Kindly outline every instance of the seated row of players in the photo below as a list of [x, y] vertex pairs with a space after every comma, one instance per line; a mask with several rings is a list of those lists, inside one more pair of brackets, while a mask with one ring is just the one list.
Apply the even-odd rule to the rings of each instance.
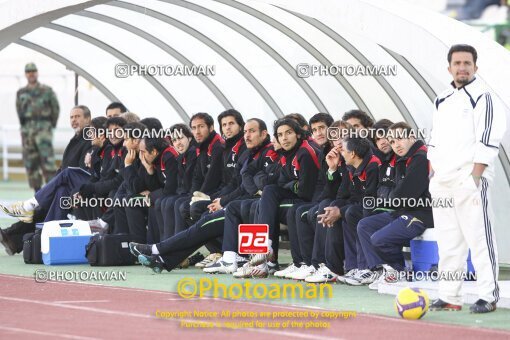
[[[267, 277], [271, 271], [276, 276], [311, 282], [339, 281], [353, 285], [369, 284], [375, 289], [380, 279], [391, 282], [399, 277], [393, 272], [405, 270], [402, 247], [433, 224], [431, 208], [423, 204], [416, 207], [407, 207], [405, 198], [429, 200], [428, 183], [429, 166], [423, 142], [415, 139], [410, 126], [404, 123], [393, 124], [387, 120], [380, 120], [372, 129], [389, 131], [388, 137], [377, 132], [374, 144], [366, 138], [340, 136], [334, 140], [328, 140], [326, 133], [328, 127], [337, 127], [344, 132], [371, 128], [372, 120], [361, 111], [351, 111], [344, 115], [344, 121], [333, 122], [332, 116], [319, 113], [310, 119], [311, 137], [299, 119], [283, 118], [274, 123], [275, 141], [270, 144], [266, 124], [258, 119], [249, 119], [243, 127], [241, 115], [234, 114], [229, 121], [238, 125], [232, 135], [238, 136], [234, 146], [243, 146], [240, 130], [244, 129], [245, 151], [237, 152], [241, 148], [235, 147], [224, 150], [224, 171], [230, 168], [236, 169], [230, 178], [232, 190], [212, 194], [204, 205], [201, 196], [191, 200], [191, 221], [197, 221], [184, 231], [173, 229], [174, 235], [164, 232], [160, 242], [145, 244], [131, 243], [130, 247], [141, 263], [158, 272], [173, 269], [199, 248], [221, 240], [223, 256], [203, 269], [208, 273], [232, 273], [236, 278]], [[238, 227], [240, 223], [269, 224], [270, 251], [247, 259], [237, 254], [238, 240]], [[285, 269], [276, 271], [280, 222], [287, 225], [293, 262]], [[390, 199], [401, 198], [403, 203], [397, 206], [366, 207], [367, 197]], [[186, 215], [181, 212], [189, 206], [189, 198], [185, 206], [174, 205], [175, 220]], [[195, 136], [194, 121], [197, 117], [192, 117], [191, 125]], [[218, 120], [224, 128], [223, 116]], [[170, 206], [161, 210], [168, 214]], [[208, 130], [213, 133], [212, 122]], [[195, 209], [201, 202], [203, 208]], [[227, 162], [236, 160], [236, 165]]]
[[[315, 282], [339, 281], [354, 285], [372, 284], [373, 288], [379, 280], [390, 280], [396, 276], [382, 273], [404, 269], [402, 247], [433, 224], [431, 208], [427, 207], [367, 207], [367, 198], [428, 198], [428, 164], [425, 147], [421, 141], [413, 139], [409, 125], [382, 120], [374, 125], [370, 117], [358, 110], [347, 112], [341, 121], [334, 122], [330, 115], [321, 113], [314, 115], [308, 124], [301, 115], [291, 114], [274, 123], [274, 139], [272, 144], [265, 122], [255, 117], [245, 121], [237, 110], [226, 110], [218, 118], [223, 138], [214, 131], [214, 119], [206, 113], [195, 114], [190, 121], [190, 130], [184, 123], [171, 126], [171, 142], [164, 138], [136, 138], [140, 131], [158, 131], [163, 127], [155, 117], [128, 123], [121, 117], [92, 119], [91, 125], [99, 131], [104, 125], [108, 130], [108, 139], [101, 133], [96, 133], [92, 142], [93, 151], [86, 167], [64, 169], [31, 199], [3, 210], [28, 222], [38, 209], [43, 220], [64, 219], [70, 211], [60, 205], [60, 197], [73, 195], [80, 198], [103, 197], [149, 201], [151, 205], [119, 205], [106, 209], [75, 207], [73, 213], [80, 218], [97, 221], [97, 227], [112, 233], [130, 233], [132, 241], [130, 248], [140, 262], [158, 272], [175, 269], [204, 244], [212, 254], [221, 253], [220, 257], [211, 255], [203, 271], [210, 273], [231, 273], [237, 278], [275, 276]], [[270, 225], [270, 253], [246, 258], [237, 254], [239, 223], [257, 223]], [[293, 262], [285, 269], [277, 270], [278, 244], [281, 223], [287, 224]], [[351, 131], [373, 129], [394, 132], [409, 132], [409, 138], [394, 138], [376, 133], [373, 140], [350, 136]], [[327, 130], [331, 126], [346, 134], [328, 139]], [[124, 138], [117, 138], [119, 130], [124, 132]]]

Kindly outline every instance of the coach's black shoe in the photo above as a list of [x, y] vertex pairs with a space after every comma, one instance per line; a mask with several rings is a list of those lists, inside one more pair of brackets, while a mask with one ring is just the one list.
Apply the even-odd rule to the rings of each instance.
[[496, 302], [494, 302], [490, 303], [482, 299], [477, 300], [471, 307], [470, 305], [470, 312], [473, 313], [487, 313], [492, 312], [496, 310]]
[[14, 255], [16, 252], [16, 248], [14, 244], [7, 234], [6, 236], [6, 234], [1, 228], [0, 231], [0, 243], [4, 246], [6, 253], [10, 256]]
[[152, 254], [152, 245], [135, 243], [136, 242], [130, 242], [129, 245], [130, 252], [136, 257], [140, 255], [146, 255], [151, 256]]
[[430, 306], [429, 309], [431, 311], [459, 311], [463, 308], [462, 307], [461, 305], [456, 305], [448, 303], [440, 299], [436, 299]]
[[142, 255], [138, 255], [138, 262], [144, 266], [147, 267], [151, 268], [155, 273], [160, 274], [163, 270], [164, 268], [164, 264], [158, 255], [149, 255], [151, 256], [140, 254]]

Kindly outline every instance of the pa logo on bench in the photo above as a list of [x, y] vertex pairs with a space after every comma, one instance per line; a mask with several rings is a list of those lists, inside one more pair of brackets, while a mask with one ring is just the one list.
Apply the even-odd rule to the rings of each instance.
[[263, 254], [269, 252], [269, 246], [268, 242], [269, 236], [269, 226], [266, 224], [240, 224], [238, 228], [238, 254]]

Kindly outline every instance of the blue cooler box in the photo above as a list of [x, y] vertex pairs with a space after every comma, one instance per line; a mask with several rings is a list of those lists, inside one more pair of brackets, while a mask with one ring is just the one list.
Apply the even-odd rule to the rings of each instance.
[[[425, 272], [430, 271], [432, 267], [437, 267], [439, 261], [438, 246], [435, 237], [435, 233], [433, 229], [427, 229], [421, 236], [410, 241], [411, 254], [411, 258], [413, 266], [413, 271], [417, 272], [418, 271]], [[469, 273], [474, 273], [475, 270], [471, 261], [470, 250], [467, 259], [467, 269]]]
[[46, 265], [69, 264], [75, 264], [88, 263], [85, 253], [85, 249], [90, 239], [91, 235], [90, 228], [87, 221], [73, 220], [63, 220], [59, 221], [52, 221], [46, 222], [42, 225], [41, 244], [41, 248], [43, 263]]

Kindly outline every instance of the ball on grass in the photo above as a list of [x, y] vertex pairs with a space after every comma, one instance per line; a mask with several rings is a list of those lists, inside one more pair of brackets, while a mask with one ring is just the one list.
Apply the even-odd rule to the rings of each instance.
[[426, 313], [429, 307], [429, 299], [427, 294], [424, 290], [417, 288], [408, 288], [401, 289], [395, 299], [395, 308], [397, 312], [402, 318], [412, 320], [416, 320], [422, 318]]

